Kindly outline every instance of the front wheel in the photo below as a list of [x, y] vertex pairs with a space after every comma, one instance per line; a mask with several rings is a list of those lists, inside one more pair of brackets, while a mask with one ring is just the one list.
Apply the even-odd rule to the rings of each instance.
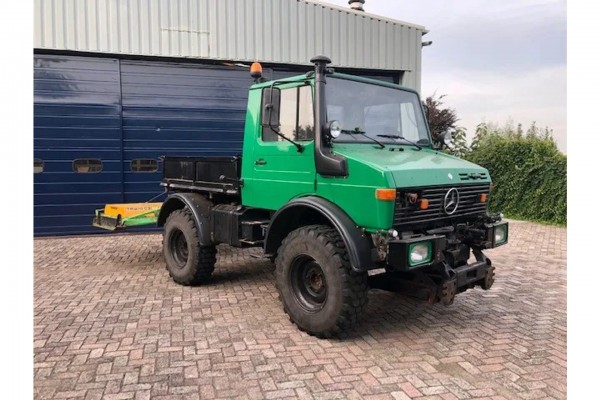
[[321, 225], [311, 225], [294, 230], [285, 238], [278, 251], [276, 262], [277, 287], [286, 312], [292, 321], [302, 330], [319, 337], [330, 337], [350, 328], [356, 323], [366, 307], [368, 289], [367, 280], [369, 275], [365, 272], [358, 273], [352, 270], [343, 241], [335, 229]]

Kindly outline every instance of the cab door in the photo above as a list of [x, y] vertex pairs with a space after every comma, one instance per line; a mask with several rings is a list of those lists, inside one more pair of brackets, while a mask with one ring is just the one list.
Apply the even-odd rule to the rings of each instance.
[[[308, 85], [289, 84], [272, 89], [279, 90], [279, 100], [270, 106], [265, 107], [269, 98], [270, 87], [263, 89], [263, 96], [261, 111], [274, 113], [277, 117], [268, 124], [262, 124], [257, 135], [253, 155], [253, 179], [249, 182], [251, 195], [247, 205], [267, 209], [276, 210], [293, 198], [315, 192], [314, 133], [314, 118], [312, 86]], [[297, 146], [278, 135], [276, 131], [303, 147], [303, 151], [299, 152]]]

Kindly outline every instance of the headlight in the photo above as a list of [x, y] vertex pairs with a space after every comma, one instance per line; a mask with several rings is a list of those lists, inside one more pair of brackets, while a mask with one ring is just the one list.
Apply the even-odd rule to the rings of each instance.
[[431, 246], [431, 242], [423, 242], [419, 243], [414, 243], [409, 246], [409, 266], [416, 266], [421, 264], [428, 263], [431, 259], [432, 255]]
[[332, 120], [329, 126], [329, 130], [331, 137], [336, 138], [338, 138], [342, 132], [342, 128], [340, 122], [336, 120], [333, 121]]
[[507, 239], [507, 226], [508, 225], [504, 224], [503, 225], [499, 225], [495, 227], [494, 232], [494, 243], [496, 246], [504, 243]]

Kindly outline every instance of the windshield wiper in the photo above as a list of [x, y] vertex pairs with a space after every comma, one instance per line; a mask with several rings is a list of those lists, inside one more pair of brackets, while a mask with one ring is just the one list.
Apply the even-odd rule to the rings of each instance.
[[385, 145], [379, 141], [372, 137], [367, 135], [365, 131], [357, 130], [341, 130], [342, 133], [347, 134], [353, 135], [356, 134], [360, 134], [370, 139], [374, 142], [379, 145], [381, 149], [385, 148]]
[[418, 144], [407, 139], [402, 136], [398, 135], [384, 134], [380, 134], [375, 136], [381, 137], [395, 139], [400, 139], [405, 141], [409, 144], [416, 146], [419, 149], [417, 150], [422, 150], [422, 147]]

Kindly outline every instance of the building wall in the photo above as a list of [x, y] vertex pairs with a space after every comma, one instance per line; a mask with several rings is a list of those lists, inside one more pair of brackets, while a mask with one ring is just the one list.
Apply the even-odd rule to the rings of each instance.
[[422, 35], [427, 32], [424, 27], [313, 1], [303, 0], [65, 0], [34, 0], [34, 48], [102, 53], [244, 61], [256, 60], [282, 64], [308, 64], [311, 57], [320, 54], [330, 56], [334, 66], [365, 69], [404, 71], [402, 84], [418, 90], [420, 85]]

